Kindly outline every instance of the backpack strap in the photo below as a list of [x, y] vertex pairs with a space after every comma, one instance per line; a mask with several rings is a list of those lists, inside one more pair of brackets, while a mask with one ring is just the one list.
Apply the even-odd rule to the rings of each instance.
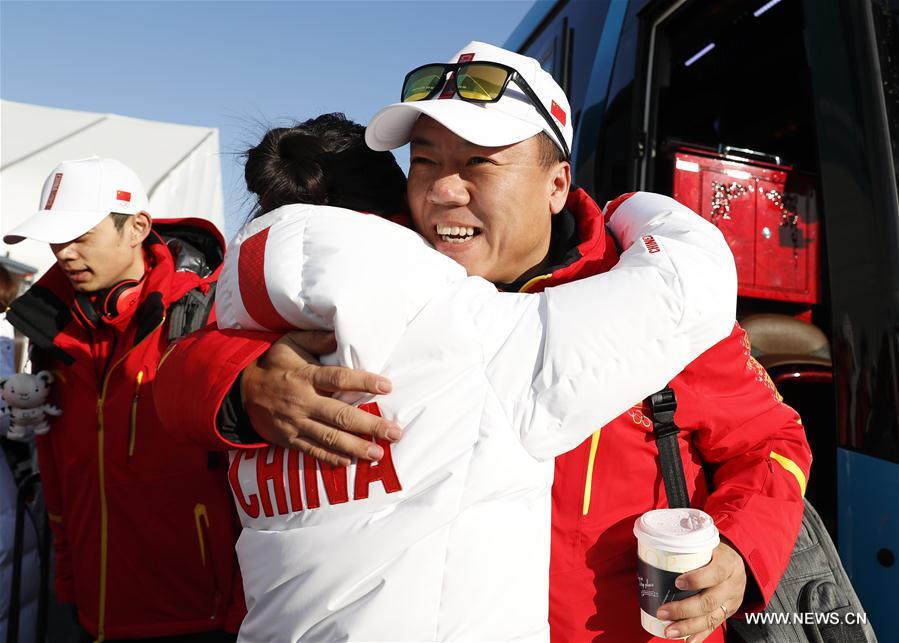
[[654, 434], [659, 455], [659, 464], [665, 486], [669, 507], [674, 508], [688, 508], [690, 505], [677, 436], [680, 430], [674, 420], [674, 415], [677, 405], [676, 395], [669, 386], [647, 398], [651, 413]]
[[168, 335], [169, 343], [203, 327], [208, 323], [211, 311], [215, 302], [215, 295], [217, 282], [212, 282], [204, 293], [202, 288], [198, 286], [187, 293], [180, 299], [170, 306], [168, 316], [169, 320]]

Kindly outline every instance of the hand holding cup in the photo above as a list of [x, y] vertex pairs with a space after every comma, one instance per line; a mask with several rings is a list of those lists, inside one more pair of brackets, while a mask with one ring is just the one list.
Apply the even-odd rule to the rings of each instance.
[[638, 541], [638, 579], [642, 627], [653, 636], [676, 638], [688, 635], [680, 632], [680, 627], [669, 628], [671, 615], [660, 608], [675, 605], [699, 593], [699, 589], [682, 588], [678, 583], [684, 573], [699, 569], [710, 563], [714, 551], [721, 541], [712, 517], [700, 510], [690, 508], [657, 509], [645, 513], [635, 522], [634, 533]]
[[675, 583], [680, 589], [700, 591], [687, 599], [662, 605], [657, 615], [660, 619], [673, 621], [665, 631], [668, 638], [678, 638], [689, 636], [686, 643], [701, 643], [725, 620], [735, 612], [743, 602], [747, 582], [746, 565], [739, 553], [726, 542], [721, 542], [713, 553], [711, 562], [703, 567], [680, 576]]

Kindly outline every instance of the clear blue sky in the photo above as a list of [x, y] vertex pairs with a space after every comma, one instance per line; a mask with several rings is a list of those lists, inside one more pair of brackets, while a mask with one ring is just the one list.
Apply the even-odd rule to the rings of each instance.
[[[14, 101], [220, 128], [226, 221], [230, 235], [249, 210], [238, 153], [260, 139], [264, 125], [278, 125], [332, 111], [342, 111], [355, 120], [365, 123], [380, 107], [396, 100], [404, 73], [422, 63], [445, 60], [471, 39], [502, 44], [535, 1], [531, 0], [432, 1], [170, 2], [36, 2], [0, 0], [0, 97]], [[404, 167], [408, 165], [403, 149], [397, 156]]]

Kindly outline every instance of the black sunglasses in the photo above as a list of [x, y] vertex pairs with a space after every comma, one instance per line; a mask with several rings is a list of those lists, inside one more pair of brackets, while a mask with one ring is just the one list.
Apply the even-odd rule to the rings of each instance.
[[570, 151], [561, 130], [540, 99], [524, 78], [513, 68], [499, 63], [485, 61], [481, 62], [446, 63], [436, 63], [424, 65], [412, 70], [405, 77], [402, 90], [401, 102], [413, 102], [431, 99], [443, 89], [449, 74], [453, 73], [452, 80], [453, 84], [447, 87], [448, 97], [455, 93], [463, 100], [478, 103], [497, 102], [504, 94], [510, 82], [514, 81], [549, 125], [562, 148], [567, 161], [570, 157]]

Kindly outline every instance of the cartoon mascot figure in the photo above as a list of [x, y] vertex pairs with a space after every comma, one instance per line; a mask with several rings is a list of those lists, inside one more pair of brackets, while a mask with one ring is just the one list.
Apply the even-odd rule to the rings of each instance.
[[0, 380], [0, 387], [5, 404], [8, 408], [10, 419], [7, 437], [14, 440], [24, 441], [30, 438], [32, 433], [36, 435], [46, 434], [50, 429], [47, 416], [61, 416], [62, 410], [53, 405], [45, 403], [50, 391], [50, 384], [55, 380], [49, 371], [44, 370], [35, 374], [19, 373]]

